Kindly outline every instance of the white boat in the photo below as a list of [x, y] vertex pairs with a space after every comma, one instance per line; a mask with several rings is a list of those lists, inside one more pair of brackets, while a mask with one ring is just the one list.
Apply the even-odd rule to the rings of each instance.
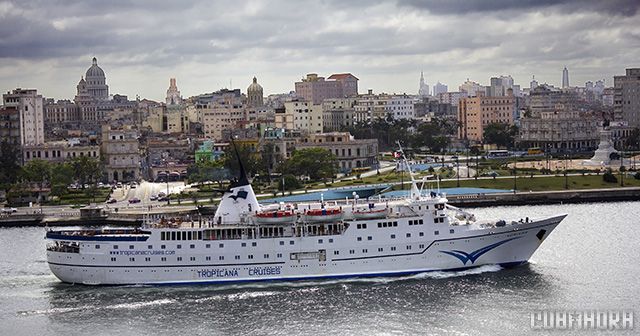
[[[263, 223], [253, 215], [262, 209], [244, 172], [225, 192], [214, 217], [201, 228], [191, 222], [155, 223], [136, 229], [68, 230], [47, 230], [47, 261], [53, 274], [64, 282], [91, 285], [170, 284], [195, 284], [252, 281], [314, 279], [404, 275], [433, 271], [459, 270], [490, 264], [510, 267], [525, 263], [566, 215], [520, 219], [474, 222], [469, 215], [460, 217], [461, 210], [447, 208], [446, 194], [430, 193], [423, 195], [422, 188], [409, 169], [412, 185], [409, 197], [385, 200], [375, 206], [389, 208], [390, 214], [384, 218], [354, 219], [351, 215], [337, 220], [326, 218], [321, 222], [303, 215], [288, 223]], [[350, 210], [352, 205], [346, 202], [341, 207]], [[323, 204], [316, 204], [319, 210]]]
[[386, 218], [390, 213], [390, 207], [386, 206], [382, 208], [375, 208], [375, 204], [370, 204], [374, 206], [370, 206], [366, 208], [357, 208], [352, 211], [353, 218], [357, 220]]
[[297, 215], [294, 211], [286, 210], [275, 210], [271, 211], [264, 211], [254, 214], [254, 221], [258, 224], [278, 224], [293, 223], [297, 219]]
[[340, 208], [321, 208], [319, 209], [313, 209], [305, 210], [303, 214], [303, 220], [310, 223], [333, 223], [341, 221], [344, 217], [344, 211]]

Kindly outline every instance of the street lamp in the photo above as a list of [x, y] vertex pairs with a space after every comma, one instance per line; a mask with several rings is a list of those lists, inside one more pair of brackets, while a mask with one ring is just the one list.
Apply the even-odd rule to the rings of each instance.
[[459, 159], [456, 155], [456, 161], [457, 175], [456, 173], [457, 177], [457, 187], [460, 187], [460, 182], [459, 165]]

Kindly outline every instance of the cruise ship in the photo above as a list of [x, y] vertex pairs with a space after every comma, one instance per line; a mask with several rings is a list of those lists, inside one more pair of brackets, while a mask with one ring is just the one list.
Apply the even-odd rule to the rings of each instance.
[[163, 219], [134, 229], [68, 230], [47, 230], [47, 260], [52, 273], [63, 282], [90, 285], [139, 285], [202, 284], [259, 281], [281, 281], [355, 277], [400, 276], [432, 271], [451, 271], [467, 269], [489, 264], [511, 267], [525, 263], [567, 214], [541, 218], [532, 216], [514, 219], [476, 220], [473, 215], [447, 204], [446, 194], [427, 188], [427, 179], [417, 180], [410, 168], [411, 189], [406, 197], [360, 200], [356, 197], [339, 201], [320, 201], [308, 203], [260, 205], [241, 164], [240, 174], [225, 191], [213, 218], [195, 222], [178, 218]]

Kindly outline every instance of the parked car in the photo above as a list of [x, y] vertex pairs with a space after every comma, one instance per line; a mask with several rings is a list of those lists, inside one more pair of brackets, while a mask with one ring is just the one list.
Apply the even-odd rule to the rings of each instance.
[[160, 197], [156, 200], [161, 201], [168, 201], [170, 198], [167, 196], [163, 196], [161, 197]]
[[167, 195], [163, 192], [159, 192], [157, 196], [159, 197], [163, 197]]
[[117, 201], [116, 199], [112, 198], [110, 199], [105, 202], [110, 204], [112, 203], [116, 203]]
[[3, 213], [14, 213], [18, 211], [16, 208], [10, 207], [12, 208], [2, 208], [1, 211]]
[[157, 200], [159, 198], [157, 196], [153, 195], [151, 197], [150, 195], [150, 200], [153, 201]]
[[132, 198], [134, 199], [129, 199], [128, 202], [131, 203], [137, 203], [141, 202], [141, 200], [136, 198]]

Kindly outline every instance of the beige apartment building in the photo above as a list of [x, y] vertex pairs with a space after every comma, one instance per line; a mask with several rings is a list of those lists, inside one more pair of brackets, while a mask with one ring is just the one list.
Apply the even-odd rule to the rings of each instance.
[[340, 171], [347, 172], [358, 167], [377, 166], [379, 164], [378, 157], [378, 143], [377, 139], [354, 139], [348, 132], [332, 132], [330, 133], [318, 133], [308, 134], [300, 138], [296, 145], [296, 150], [319, 147], [329, 151], [337, 157]]
[[514, 125], [514, 97], [510, 89], [507, 96], [490, 97], [486, 96], [484, 92], [479, 91], [477, 97], [464, 98], [460, 98], [458, 105], [458, 121], [461, 122], [458, 133], [458, 139], [465, 139], [470, 141], [483, 142], [483, 133], [486, 126], [492, 123], [502, 123]]

